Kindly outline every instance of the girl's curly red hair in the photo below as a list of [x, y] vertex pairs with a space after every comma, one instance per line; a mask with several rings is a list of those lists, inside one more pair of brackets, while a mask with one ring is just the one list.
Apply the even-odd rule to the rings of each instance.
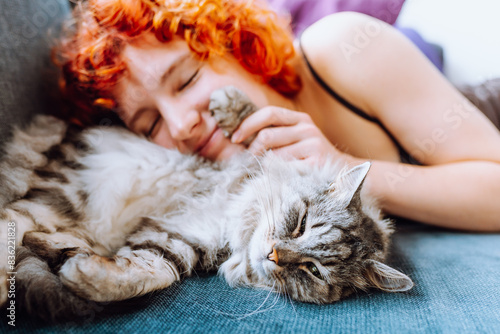
[[191, 50], [201, 59], [206, 59], [214, 55], [232, 54], [246, 70], [261, 77], [263, 81], [285, 96], [293, 96], [301, 89], [301, 82], [293, 68], [288, 62], [294, 55], [293, 36], [289, 28], [288, 21], [278, 16], [263, 3], [257, 0], [91, 0], [78, 4], [74, 14], [76, 22], [75, 28], [68, 38], [64, 39], [55, 51], [62, 70], [61, 86], [65, 95], [77, 107], [67, 116], [72, 120], [84, 125], [95, 123], [102, 108], [111, 109], [116, 106], [110, 91], [120, 77], [127, 69], [121, 57], [121, 51], [128, 41], [145, 33], [153, 33], [159, 41], [169, 42], [175, 35], [185, 39]]

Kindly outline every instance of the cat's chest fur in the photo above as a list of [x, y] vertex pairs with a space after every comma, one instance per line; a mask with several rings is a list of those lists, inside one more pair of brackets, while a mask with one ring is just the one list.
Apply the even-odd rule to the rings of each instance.
[[248, 176], [250, 158], [246, 156], [236, 157], [228, 162], [219, 164], [208, 162], [195, 156], [186, 156], [174, 150], [167, 150], [120, 129], [107, 129], [103, 131], [93, 130], [84, 133], [83, 140], [88, 143], [99, 141], [101, 145], [93, 146], [92, 153], [81, 157], [78, 162], [87, 167], [78, 174], [83, 191], [88, 194], [85, 210], [85, 219], [81, 221], [80, 226], [88, 231], [95, 240], [111, 252], [115, 251], [125, 242], [125, 238], [138, 226], [144, 217], [156, 220], [170, 233], [182, 234], [189, 242], [207, 245], [215, 252], [225, 247], [236, 227], [245, 207], [236, 205], [237, 195], [245, 185], [244, 180]]

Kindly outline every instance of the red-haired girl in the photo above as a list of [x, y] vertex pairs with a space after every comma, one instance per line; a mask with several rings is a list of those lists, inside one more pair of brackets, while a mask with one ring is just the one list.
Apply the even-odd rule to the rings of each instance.
[[[286, 21], [269, 10], [264, 2], [254, 0], [91, 0], [78, 6], [75, 32], [58, 50], [63, 60], [63, 90], [80, 107], [69, 117], [81, 123], [89, 123], [100, 117], [96, 113], [104, 107], [115, 109], [130, 130], [148, 136], [157, 144], [185, 152], [194, 152], [210, 159], [225, 159], [246, 147], [239, 143], [256, 133], [257, 137], [247, 148], [257, 154], [270, 149], [282, 156], [320, 163], [328, 156], [354, 165], [370, 159], [372, 166], [363, 190], [377, 196], [385, 212], [423, 222], [451, 228], [481, 231], [500, 231], [500, 133], [491, 121], [454, 88], [413, 45], [388, 25], [362, 14], [342, 13], [331, 15], [312, 25], [294, 42]], [[260, 109], [244, 121], [231, 139], [225, 138], [208, 111], [209, 96], [215, 89], [231, 84], [245, 92]]]

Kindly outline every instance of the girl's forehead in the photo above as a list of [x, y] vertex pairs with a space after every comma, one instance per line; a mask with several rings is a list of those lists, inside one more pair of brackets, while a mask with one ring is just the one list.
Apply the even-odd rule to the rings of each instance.
[[154, 89], [161, 84], [162, 78], [168, 77], [179, 67], [188, 63], [188, 61], [194, 59], [194, 55], [189, 49], [183, 40], [177, 40], [165, 43], [158, 42], [154, 43], [143, 43], [137, 42], [126, 45], [122, 52], [122, 56], [126, 69], [124, 75], [120, 80], [121, 83], [132, 83], [140, 87], [150, 90]]
[[136, 65], [140, 67], [147, 65], [152, 61], [156, 63], [160, 62], [165, 63], [173, 62], [178, 58], [191, 53], [185, 41], [181, 39], [177, 39], [163, 43], [157, 40], [153, 37], [154, 41], [149, 37], [145, 36], [144, 39], [139, 39], [127, 44], [122, 51], [122, 57], [128, 67], [133, 67]]

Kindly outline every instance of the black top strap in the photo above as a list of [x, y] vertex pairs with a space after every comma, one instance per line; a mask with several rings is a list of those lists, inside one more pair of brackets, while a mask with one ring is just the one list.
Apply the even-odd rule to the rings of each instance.
[[327, 84], [323, 80], [317, 73], [312, 66], [307, 57], [302, 46], [300, 39], [299, 40], [299, 45], [304, 59], [311, 73], [318, 83], [333, 97], [343, 105], [352, 111], [359, 116], [369, 121], [380, 124], [380, 122], [375, 118], [367, 114], [362, 110], [352, 104], [341, 96], [336, 92]]
[[397, 147], [400, 155], [400, 162], [407, 163], [417, 165], [421, 164], [411, 156], [399, 143], [389, 130], [378, 119], [371, 116], [367, 114], [361, 109], [355, 106], [341, 96], [336, 92], [327, 84], [324, 81], [314, 69], [308, 59], [305, 53], [301, 41], [300, 36], [298, 40], [300, 49], [302, 53], [304, 59], [311, 73], [316, 80], [323, 88], [330, 95], [338, 101], [347, 108], [359, 116], [371, 122], [375, 123], [381, 127], [384, 132], [388, 135]]

